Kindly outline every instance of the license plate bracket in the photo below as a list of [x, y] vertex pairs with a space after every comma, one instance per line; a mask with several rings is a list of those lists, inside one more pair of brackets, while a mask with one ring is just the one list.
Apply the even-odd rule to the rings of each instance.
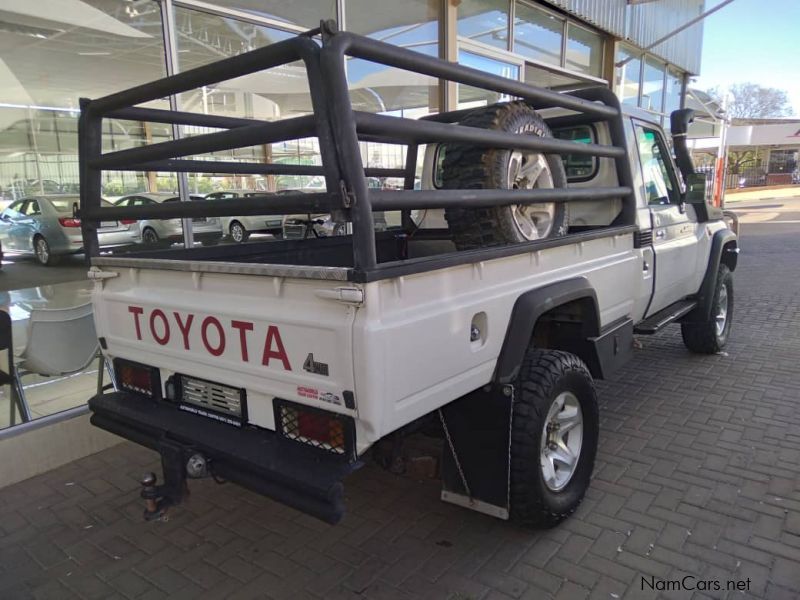
[[175, 396], [180, 410], [201, 416], [236, 427], [242, 427], [247, 421], [247, 413], [246, 390], [196, 377], [179, 374], [172, 377], [175, 388]]

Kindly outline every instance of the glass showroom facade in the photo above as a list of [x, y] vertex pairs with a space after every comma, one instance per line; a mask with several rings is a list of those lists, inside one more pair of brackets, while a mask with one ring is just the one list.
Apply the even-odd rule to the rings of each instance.
[[[78, 192], [77, 126], [80, 97], [96, 98], [134, 85], [267, 45], [318, 25], [320, 19], [336, 19], [344, 29], [494, 73], [556, 89], [571, 89], [587, 85], [611, 85], [623, 101], [663, 115], [680, 105], [685, 73], [670, 65], [543, 3], [502, 0], [411, 0], [400, 3], [366, 0], [306, 0], [297, 3], [278, 0], [65, 0], [54, 5], [57, 13], [41, 17], [34, 2], [0, 11], [3, 34], [0, 43], [0, 205], [30, 194]], [[172, 105], [188, 111], [272, 120], [306, 113], [311, 109], [303, 65], [289, 65], [149, 104], [163, 109]], [[450, 90], [438, 80], [351, 58], [348, 69], [353, 108], [388, 114], [419, 115], [445, 108], [477, 106], [502, 99], [470, 88]], [[179, 132], [162, 125], [107, 119], [103, 150], [117, 150], [171, 138], [208, 132], [201, 128], [182, 127]], [[187, 183], [189, 193], [203, 193], [230, 188], [270, 190], [319, 187], [322, 183], [310, 177], [218, 177], [211, 173], [191, 175]], [[319, 164], [315, 139], [297, 142], [242, 149], [208, 158], [231, 160]], [[102, 193], [110, 199], [140, 191], [178, 191], [178, 180], [173, 172], [105, 172]], [[402, 165], [403, 148], [363, 144], [364, 161], [371, 166], [394, 167]], [[618, 69], [611, 63], [631, 59]]]

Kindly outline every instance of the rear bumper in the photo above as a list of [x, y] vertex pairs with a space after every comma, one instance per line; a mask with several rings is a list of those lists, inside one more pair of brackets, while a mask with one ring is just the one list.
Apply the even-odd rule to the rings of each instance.
[[280, 232], [282, 229], [283, 219], [272, 219], [265, 217], [257, 217], [249, 217], [239, 218], [240, 221], [249, 232], [270, 233]]
[[349, 463], [335, 457], [330, 457], [296, 442], [284, 439], [274, 432], [250, 427], [238, 428], [182, 411], [166, 403], [153, 401], [122, 392], [115, 392], [95, 396], [89, 400], [91, 424], [158, 452], [164, 442], [181, 447], [184, 463], [193, 454], [200, 452], [210, 461], [215, 475], [231, 481], [330, 523], [337, 523], [344, 514], [343, 487], [341, 480], [348, 474], [361, 466], [361, 462]]
[[[202, 242], [209, 241], [220, 240], [222, 236], [221, 230], [216, 230], [212, 231], [193, 231], [193, 240]], [[172, 242], [182, 242], [184, 239], [182, 231], [178, 233], [173, 233], [162, 238]]]
[[[98, 235], [98, 240], [100, 247], [131, 245], [140, 241], [141, 237], [129, 230], [123, 231], [100, 233]], [[82, 246], [82, 239], [78, 239], [79, 242]]]

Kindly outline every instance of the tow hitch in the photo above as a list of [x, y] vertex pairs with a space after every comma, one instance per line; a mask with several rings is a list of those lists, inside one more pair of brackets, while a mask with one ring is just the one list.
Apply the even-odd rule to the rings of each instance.
[[145, 501], [144, 519], [148, 521], [160, 519], [164, 517], [169, 507], [179, 504], [189, 495], [187, 478], [203, 478], [209, 475], [208, 461], [205, 456], [199, 453], [193, 453], [186, 459], [187, 452], [184, 447], [162, 440], [158, 448], [161, 458], [164, 483], [157, 486], [157, 475], [152, 472], [145, 473], [141, 480], [142, 489], [140, 495]]

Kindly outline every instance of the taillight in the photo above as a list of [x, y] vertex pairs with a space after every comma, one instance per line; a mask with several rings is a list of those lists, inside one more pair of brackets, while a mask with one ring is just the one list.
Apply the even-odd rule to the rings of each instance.
[[80, 227], [81, 223], [80, 219], [63, 217], [58, 219], [58, 221], [62, 227], [66, 227], [71, 228]]
[[284, 437], [339, 455], [344, 455], [350, 452], [354, 444], [350, 443], [353, 437], [352, 432], [352, 420], [345, 416], [321, 410], [279, 400], [277, 406], [277, 423], [279, 431]]
[[133, 219], [122, 219], [118, 222], [123, 225], [130, 225], [136, 223], [137, 221]]
[[158, 368], [152, 367], [138, 363], [121, 359], [114, 359], [114, 369], [118, 388], [124, 391], [145, 395], [152, 398], [160, 399], [161, 395], [160, 372]]

